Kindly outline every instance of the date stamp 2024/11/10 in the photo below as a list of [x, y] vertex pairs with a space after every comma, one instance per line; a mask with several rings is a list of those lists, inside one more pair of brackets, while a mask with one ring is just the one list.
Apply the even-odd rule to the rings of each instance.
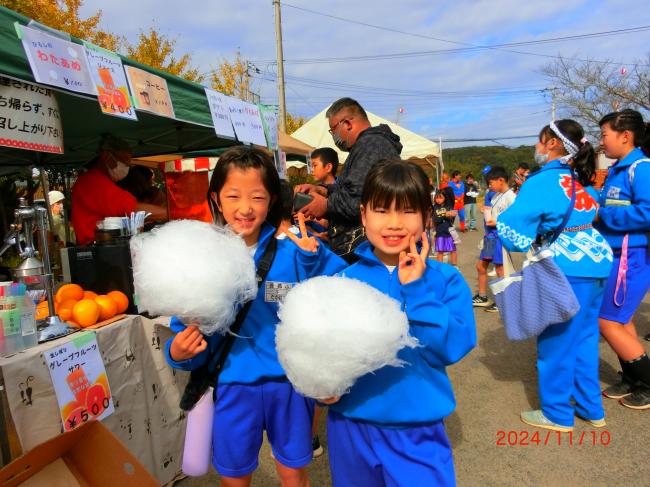
[[608, 430], [598, 431], [583, 431], [579, 433], [570, 432], [548, 431], [538, 431], [530, 432], [526, 430], [512, 430], [508, 431], [500, 430], [496, 432], [496, 446], [504, 447], [525, 446], [550, 446], [554, 445], [561, 446], [609, 446], [611, 442], [611, 435]]

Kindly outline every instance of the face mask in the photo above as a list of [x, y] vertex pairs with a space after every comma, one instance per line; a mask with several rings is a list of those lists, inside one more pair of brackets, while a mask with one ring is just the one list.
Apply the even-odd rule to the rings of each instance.
[[130, 166], [119, 160], [111, 155], [116, 163], [116, 166], [112, 168], [107, 168], [109, 176], [112, 181], [116, 182], [121, 180], [125, 178], [129, 172]]
[[534, 159], [535, 161], [538, 165], [543, 166], [548, 162], [548, 154], [542, 154], [536, 151], [535, 150]]
[[337, 148], [342, 151], [347, 152], [350, 150], [349, 143], [341, 137], [338, 133], [334, 133], [333, 135], [332, 133], [333, 140]]

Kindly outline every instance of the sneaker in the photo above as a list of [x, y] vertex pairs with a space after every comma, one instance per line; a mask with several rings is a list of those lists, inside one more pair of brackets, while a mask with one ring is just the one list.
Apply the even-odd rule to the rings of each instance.
[[476, 307], [486, 307], [490, 306], [490, 303], [487, 297], [488, 296], [482, 296], [478, 294], [476, 294], [472, 299], [473, 306]]
[[320, 443], [318, 435], [315, 435], [312, 440], [313, 458], [317, 458], [321, 456], [324, 452], [324, 450]]
[[593, 426], [593, 427], [598, 428], [605, 427], [607, 424], [604, 418], [598, 419], [589, 419], [576, 414], [577, 417]]
[[485, 312], [496, 313], [500, 312], [499, 311], [497, 305], [493, 303], [493, 304], [485, 308], [484, 309]]
[[639, 385], [634, 390], [632, 393], [619, 401], [621, 405], [632, 409], [641, 410], [650, 409], [650, 387]]
[[630, 395], [633, 393], [634, 386], [633, 382], [626, 376], [622, 372], [618, 372], [621, 377], [621, 381], [604, 389], [602, 393], [605, 397], [612, 399], [621, 399]]
[[546, 418], [541, 410], [536, 410], [532, 411], [521, 412], [520, 417], [521, 421], [529, 425], [550, 430], [564, 432], [569, 432], [573, 431], [573, 426], [565, 426], [557, 424]]
[[497, 273], [495, 269], [494, 268], [488, 272], [487, 275], [489, 277], [497, 277]]

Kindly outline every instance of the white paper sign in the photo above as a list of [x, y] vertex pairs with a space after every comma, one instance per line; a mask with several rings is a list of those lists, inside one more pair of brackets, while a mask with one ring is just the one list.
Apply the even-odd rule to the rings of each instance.
[[231, 97], [227, 97], [228, 104], [232, 123], [236, 134], [239, 141], [246, 143], [251, 143], [262, 146], [266, 146], [266, 142], [263, 125], [260, 116], [259, 108], [253, 104], [245, 102], [237, 98]]
[[96, 94], [94, 84], [88, 68], [83, 46], [65, 40], [22, 25], [22, 43], [35, 79], [38, 82], [88, 94]]
[[48, 350], [43, 353], [51, 376], [60, 410], [61, 417], [65, 431], [70, 431], [90, 420], [96, 419], [101, 420], [114, 412], [113, 402], [105, 369], [97, 342], [95, 333], [90, 331], [77, 334], [71, 341]]
[[211, 89], [205, 88], [206, 95], [209, 105], [215, 132], [219, 136], [235, 138], [235, 134], [231, 120], [228, 99], [226, 95]]
[[123, 67], [121, 59], [111, 52], [92, 45], [86, 44], [85, 53], [98, 96], [99, 105], [103, 113], [133, 120], [137, 120], [137, 115], [130, 99], [127, 79]]
[[14, 80], [0, 76], [0, 145], [21, 149], [62, 154], [64, 150], [62, 125], [57, 102], [52, 90], [25, 82]]

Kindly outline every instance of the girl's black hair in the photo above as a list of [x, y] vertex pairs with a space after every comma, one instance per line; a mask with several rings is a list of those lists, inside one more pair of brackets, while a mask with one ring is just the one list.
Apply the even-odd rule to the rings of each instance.
[[646, 156], [650, 157], [650, 123], [645, 123], [642, 116], [638, 111], [630, 109], [625, 109], [618, 112], [613, 112], [606, 115], [599, 121], [600, 128], [607, 123], [613, 131], [622, 132], [628, 130], [632, 132], [634, 136], [634, 143], [635, 147], [640, 147]]
[[443, 198], [443, 201], [442, 206], [451, 210], [452, 209], [454, 208], [454, 200], [449, 193], [443, 190], [437, 189], [434, 195], [434, 196], [434, 204], [438, 204], [435, 201], [435, 200], [440, 194]]
[[383, 160], [374, 165], [367, 174], [364, 184], [360, 203], [367, 208], [390, 208], [394, 201], [397, 210], [411, 209], [421, 213], [424, 225], [431, 211], [431, 199], [428, 178], [424, 171], [417, 165], [411, 162], [398, 159], [394, 160]]
[[[585, 136], [582, 126], [576, 121], [570, 119], [556, 120], [555, 125], [562, 134], [565, 137], [578, 147], [578, 151], [572, 158], [572, 169], [576, 178], [581, 185], [586, 186], [591, 186], [594, 180], [596, 167], [595, 154], [593, 147], [588, 141], [582, 142]], [[561, 141], [557, 134], [551, 130], [550, 125], [546, 125], [540, 132], [539, 137], [540, 142], [554, 138]]]
[[249, 169], [256, 169], [260, 170], [264, 186], [271, 196], [271, 204], [265, 221], [276, 227], [280, 224], [282, 212], [282, 203], [280, 181], [276, 168], [271, 157], [265, 152], [256, 148], [244, 146], [237, 146], [228, 149], [221, 155], [211, 177], [207, 196], [213, 219], [216, 223], [225, 224], [223, 217], [216, 204], [211, 197], [212, 192], [218, 197], [226, 181], [229, 172], [232, 167], [244, 170]]

